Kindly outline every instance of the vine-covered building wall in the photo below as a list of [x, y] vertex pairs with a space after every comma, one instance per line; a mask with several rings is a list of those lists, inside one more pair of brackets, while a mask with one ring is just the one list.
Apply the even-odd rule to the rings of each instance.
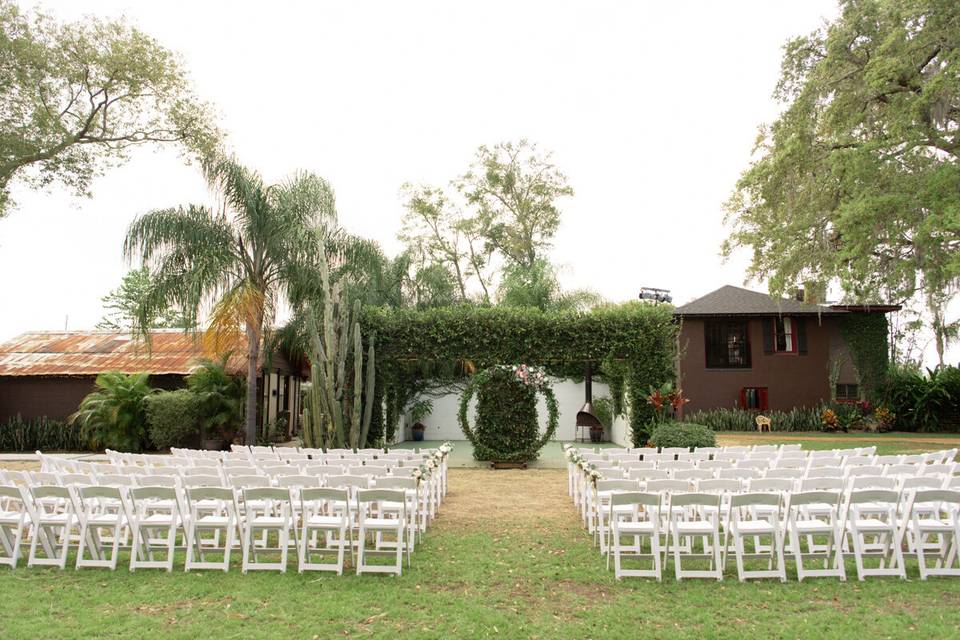
[[873, 400], [887, 372], [887, 313], [894, 307], [825, 306], [789, 299], [775, 299], [765, 294], [735, 287], [724, 287], [675, 310], [675, 315], [680, 325], [680, 379], [684, 394], [690, 401], [686, 413], [722, 408], [738, 408], [762, 411], [814, 407], [823, 402]]

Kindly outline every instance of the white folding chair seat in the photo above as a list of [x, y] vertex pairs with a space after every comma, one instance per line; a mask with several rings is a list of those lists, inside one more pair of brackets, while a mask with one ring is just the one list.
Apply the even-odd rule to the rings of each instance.
[[[364, 573], [388, 573], [401, 574], [404, 550], [406, 550], [408, 567], [410, 560], [409, 545], [405, 544], [404, 537], [407, 526], [406, 499], [403, 491], [387, 489], [360, 489], [357, 494], [357, 509], [359, 525], [357, 560], [356, 571], [358, 575]], [[382, 542], [385, 534], [393, 534], [395, 538], [393, 548], [386, 550], [369, 547], [367, 537], [368, 533], [375, 533], [377, 541]], [[368, 563], [368, 556], [383, 553], [395, 555], [395, 563], [391, 565]], [[380, 503], [390, 503], [404, 505], [398, 512], [382, 511]]]
[[789, 480], [796, 484], [803, 476], [804, 471], [802, 469], [780, 468], [773, 469], [769, 469], [765, 472], [763, 477], [767, 479], [784, 479]]
[[627, 462], [621, 461], [619, 464], [621, 469], [628, 473], [633, 470], [650, 470], [655, 469], [655, 463], [653, 462], [636, 460]]
[[632, 480], [637, 480], [641, 482], [658, 479], [665, 479], [669, 478], [669, 472], [661, 469], [654, 469], [638, 468], [640, 469], [629, 469], [628, 478]]
[[[618, 580], [624, 577], [652, 577], [662, 581], [662, 552], [660, 544], [660, 508], [662, 501], [660, 494], [635, 492], [618, 492], [611, 494], [608, 507], [609, 532], [607, 562], [608, 570], [610, 563], [610, 556], [613, 556], [615, 576]], [[623, 557], [648, 558], [652, 560], [652, 569], [623, 569]], [[643, 553], [643, 536], [649, 539], [650, 553]], [[624, 536], [633, 538], [633, 544], [623, 545]]]
[[697, 465], [698, 469], [714, 470], [734, 468], [735, 464], [735, 461], [725, 460], [702, 460]]
[[756, 469], [744, 468], [730, 468], [718, 470], [717, 479], [728, 479], [747, 480], [762, 477], [762, 472]]
[[769, 453], [778, 454], [780, 451], [780, 445], [758, 445], [760, 444], [752, 446], [751, 453]]
[[807, 465], [807, 460], [805, 457], [791, 458], [786, 458], [782, 457], [772, 462], [771, 469], [779, 469], [783, 470], [785, 469], [806, 471]]
[[932, 463], [921, 466], [921, 472], [923, 476], [952, 476], [956, 470], [957, 465], [954, 463]]
[[[130, 557], [130, 571], [139, 568], [161, 568], [172, 572], [177, 536], [184, 524], [184, 520], [178, 495], [176, 489], [169, 487], [150, 486], [130, 488], [130, 519], [132, 535], [132, 547]], [[165, 551], [165, 556], [157, 560], [157, 551]]]
[[673, 478], [680, 480], [701, 480], [714, 479], [716, 474], [714, 470], [708, 469], [689, 469], [685, 470], [677, 470], [673, 472]]
[[840, 478], [844, 477], [844, 470], [840, 467], [834, 467], [811, 467], [807, 470], [806, 475], [807, 478]]
[[[843, 581], [847, 580], [843, 556], [843, 543], [839, 513], [842, 493], [827, 491], [804, 491], [790, 495], [787, 507], [787, 531], [790, 537], [790, 547], [794, 555], [799, 582], [808, 577], [836, 577]], [[804, 558], [823, 560], [823, 568], [815, 569], [807, 568], [804, 564]], [[827, 536], [827, 542], [822, 545], [814, 545], [814, 536]], [[807, 548], [804, 552], [803, 540], [807, 539]]]
[[906, 477], [911, 477], [921, 475], [922, 471], [921, 465], [914, 463], [907, 464], [902, 464], [888, 465], [885, 469], [884, 476], [895, 477], [901, 478]]
[[850, 468], [845, 469], [845, 476], [849, 478], [865, 476], [883, 476], [885, 467], [878, 465], [874, 465], [867, 465]]
[[[185, 571], [196, 569], [218, 569], [225, 572], [229, 570], [231, 552], [242, 533], [234, 491], [225, 487], [214, 487], [198, 486], [186, 488], [189, 517], [187, 523], [185, 539], [186, 550]], [[221, 560], [210, 560], [206, 556], [219, 553], [223, 555]], [[222, 536], [224, 545], [219, 544]]]
[[675, 460], [660, 460], [657, 468], [669, 471], [684, 470], [690, 470], [694, 468], [694, 463], [692, 462]]
[[[725, 529], [723, 564], [725, 569], [731, 536], [733, 541], [737, 567], [738, 579], [742, 582], [751, 578], [777, 578], [782, 582], [786, 581], [784, 554], [784, 538], [781, 520], [782, 494], [778, 493], [748, 493], [731, 496], [729, 525]], [[758, 558], [767, 559], [769, 568], [758, 570], [749, 570], [745, 568], [745, 560]], [[744, 543], [745, 537], [753, 537], [755, 548], [753, 553], [747, 553]], [[764, 536], [769, 537], [771, 542], [762, 547], [759, 541]]]

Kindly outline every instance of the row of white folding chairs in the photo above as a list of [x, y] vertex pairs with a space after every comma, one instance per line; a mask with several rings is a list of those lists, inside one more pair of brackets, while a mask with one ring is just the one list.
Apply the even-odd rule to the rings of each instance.
[[[278, 469], [272, 474], [252, 468], [225, 469], [223, 473], [195, 467], [182, 469], [170, 468], [158, 469], [147, 472], [134, 468], [127, 469], [127, 473], [105, 474], [81, 474], [40, 472], [0, 471], [0, 481], [25, 486], [32, 484], [61, 485], [107, 485], [121, 487], [146, 486], [165, 486], [178, 488], [231, 486], [236, 487], [251, 486], [278, 487], [317, 486], [329, 485], [333, 478], [339, 482], [349, 480], [355, 487], [368, 486], [375, 481], [393, 478], [412, 479], [412, 469], [387, 469], [375, 467], [340, 467], [327, 466], [306, 469], [302, 471], [295, 468]], [[417, 525], [425, 530], [427, 522], [435, 517], [442, 501], [440, 477], [430, 476], [423, 480], [424, 513]]]
[[[604, 506], [607, 524], [600, 533], [606, 539], [607, 565], [613, 559], [616, 577], [639, 576], [662, 578], [662, 566], [672, 553], [676, 580], [693, 577], [722, 580], [729, 549], [733, 545], [739, 581], [751, 578], [776, 578], [786, 582], [785, 551], [795, 559], [798, 579], [831, 576], [846, 580], [845, 553], [853, 553], [859, 581], [869, 576], [897, 576], [906, 580], [904, 555], [916, 555], [922, 580], [932, 575], [960, 576], [960, 489], [919, 489], [913, 490], [865, 489], [850, 491], [757, 492], [724, 494], [713, 492], [611, 490]], [[623, 560], [629, 556], [648, 559], [652, 565], [649, 569], [624, 569]], [[708, 570], [684, 568], [683, 560], [709, 559]], [[765, 560], [766, 569], [746, 569], [746, 560]], [[813, 569], [803, 563], [808, 559], [823, 561], [823, 568]], [[642, 538], [649, 539], [649, 554], [643, 551]], [[866, 566], [870, 558], [878, 560], [878, 566]], [[745, 543], [751, 539], [754, 545], [749, 554]]]
[[[660, 463], [622, 463], [612, 466], [598, 466], [594, 469], [602, 477], [608, 479], [626, 478], [639, 480], [664, 479], [698, 480], [703, 479], [726, 479], [785, 478], [797, 481], [808, 478], [830, 477], [847, 479], [862, 476], [876, 476], [909, 477], [922, 475], [937, 476], [950, 476], [960, 470], [956, 463], [920, 465], [916, 464], [829, 466], [809, 466], [770, 468], [758, 463], [733, 463], [722, 461], [703, 461], [696, 465], [681, 461], [667, 461]], [[589, 496], [588, 487], [591, 480], [575, 467], [569, 474], [569, 491], [576, 505], [583, 506], [584, 498]]]
[[[309, 475], [343, 474], [350, 473], [361, 475], [408, 475], [413, 472], [412, 468], [422, 464], [424, 454], [405, 454], [396, 458], [353, 460], [341, 459], [333, 460], [336, 464], [326, 464], [322, 461], [252, 461], [245, 459], [219, 461], [211, 459], [187, 459], [165, 456], [163, 465], [143, 466], [137, 464], [99, 463], [77, 461], [55, 456], [47, 456], [39, 452], [43, 471], [70, 474], [80, 473], [97, 477], [105, 475], [136, 474], [177, 475], [219, 475], [225, 479], [232, 475], [256, 475], [263, 473], [270, 475], [304, 474]], [[436, 492], [436, 501], [440, 502], [447, 492], [447, 466], [445, 458], [433, 475], [437, 479]]]
[[[116, 568], [121, 544], [130, 550], [130, 568], [163, 568], [172, 571], [175, 551], [186, 549], [185, 569], [202, 568], [230, 569], [230, 554], [239, 539], [243, 571], [262, 569], [286, 570], [289, 547], [296, 549], [299, 570], [343, 570], [345, 549], [357, 553], [356, 572], [402, 572], [402, 557], [405, 552], [408, 564], [415, 536], [411, 510], [416, 509], [416, 487], [392, 482], [391, 487], [361, 488], [352, 495], [346, 488], [305, 487], [295, 494], [290, 489], [273, 487], [246, 487], [236, 490], [224, 487], [189, 487], [183, 497], [170, 487], [136, 487], [126, 490], [113, 486], [32, 486], [0, 485], [0, 563], [15, 567], [25, 540], [29, 539], [28, 566], [49, 565], [65, 568], [70, 545], [77, 544], [76, 567], [92, 566]], [[371, 555], [390, 554], [396, 561], [388, 565], [368, 562]], [[267, 550], [280, 555], [279, 561], [261, 561], [259, 556]], [[335, 554], [336, 562], [315, 562], [315, 555]], [[269, 546], [269, 533], [277, 534], [277, 545]], [[207, 556], [217, 552], [223, 559], [209, 562]]]
[[650, 449], [640, 449], [629, 452], [612, 452], [608, 449], [597, 452], [579, 452], [582, 458], [591, 463], [612, 461], [625, 462], [638, 461], [651, 462], [671, 461], [675, 460], [694, 462], [709, 460], [741, 461], [746, 460], [767, 460], [774, 466], [782, 462], [790, 461], [794, 464], [805, 462], [812, 463], [826, 459], [832, 464], [844, 464], [848, 461], [868, 461], [881, 464], [904, 464], [909, 463], [936, 464], [954, 460], [958, 449], [952, 449], [926, 453], [875, 455], [876, 446], [858, 449], [814, 451], [790, 450], [781, 452], [767, 451], [734, 451], [706, 449], [700, 448], [692, 451], [685, 449], [665, 449], [660, 452]]
[[[768, 459], [762, 458], [740, 458], [738, 454], [721, 454], [712, 459], [703, 458], [643, 460], [584, 458], [591, 466], [602, 471], [619, 468], [626, 470], [663, 469], [670, 471], [700, 469], [720, 470], [725, 469], [741, 469], [765, 472], [769, 469], [801, 469], [809, 473], [816, 469], [832, 468], [845, 470], [840, 475], [848, 475], [850, 469], [858, 467], [894, 467], [896, 473], [916, 473], [909, 469], [909, 465], [920, 467], [941, 468], [945, 465], [954, 464], [957, 450], [952, 449], [926, 454], [914, 454], [895, 456], [877, 456], [863, 455], [838, 458], [824, 455], [801, 459], [787, 458]], [[583, 484], [583, 475], [577, 465], [568, 460], [568, 492], [579, 505], [577, 489], [578, 475]], [[746, 471], [744, 475], [750, 475], [753, 471]], [[938, 473], [946, 472], [938, 469]]]
[[642, 475], [632, 473], [626, 477], [608, 476], [595, 482], [586, 479], [578, 490], [575, 505], [579, 510], [585, 526], [593, 534], [596, 530], [598, 517], [597, 486], [606, 482], [612, 481], [641, 490], [650, 490], [655, 487], [659, 490], [670, 488], [674, 490], [693, 491], [703, 490], [735, 492], [746, 490], [762, 491], [775, 490], [784, 492], [795, 491], [828, 490], [848, 491], [857, 489], [876, 488], [907, 490], [926, 488], [960, 489], [960, 477], [947, 473], [907, 474], [891, 475], [854, 473], [848, 476], [821, 474], [791, 476], [784, 471], [770, 470], [765, 476], [755, 472], [744, 473], [735, 469], [723, 470], [716, 476], [707, 475], [703, 470], [678, 471], [668, 477], [663, 471], [651, 470]]

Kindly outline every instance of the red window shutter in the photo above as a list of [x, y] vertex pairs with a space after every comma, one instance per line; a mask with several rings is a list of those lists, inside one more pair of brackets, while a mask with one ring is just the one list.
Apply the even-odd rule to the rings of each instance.
[[739, 395], [739, 406], [743, 409], [747, 408], [746, 399], [746, 388], [741, 388]]
[[768, 388], [759, 388], [758, 391], [758, 402], [760, 411], [768, 411]]

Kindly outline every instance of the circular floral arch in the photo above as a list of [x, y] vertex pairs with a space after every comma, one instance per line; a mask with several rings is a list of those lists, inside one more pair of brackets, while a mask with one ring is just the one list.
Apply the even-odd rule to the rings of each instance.
[[[557, 400], [541, 369], [525, 365], [499, 365], [482, 370], [471, 377], [461, 397], [458, 416], [461, 429], [473, 446], [475, 459], [511, 462], [523, 462], [537, 458], [540, 450], [553, 435], [558, 425], [559, 413]], [[492, 416], [499, 421], [501, 432], [494, 435], [470, 426], [468, 416], [469, 403], [478, 391], [483, 394], [486, 387], [497, 386], [499, 391], [509, 390], [509, 385], [516, 385], [514, 389], [525, 400], [533, 403], [532, 408], [528, 406], [514, 406], [507, 401], [507, 411], [514, 409], [516, 413]], [[538, 438], [539, 422], [536, 418], [536, 405], [535, 398], [537, 391], [543, 395], [548, 413], [548, 423], [545, 432]], [[478, 405], [478, 414], [484, 409], [482, 397]], [[534, 424], [530, 426], [531, 414]]]

